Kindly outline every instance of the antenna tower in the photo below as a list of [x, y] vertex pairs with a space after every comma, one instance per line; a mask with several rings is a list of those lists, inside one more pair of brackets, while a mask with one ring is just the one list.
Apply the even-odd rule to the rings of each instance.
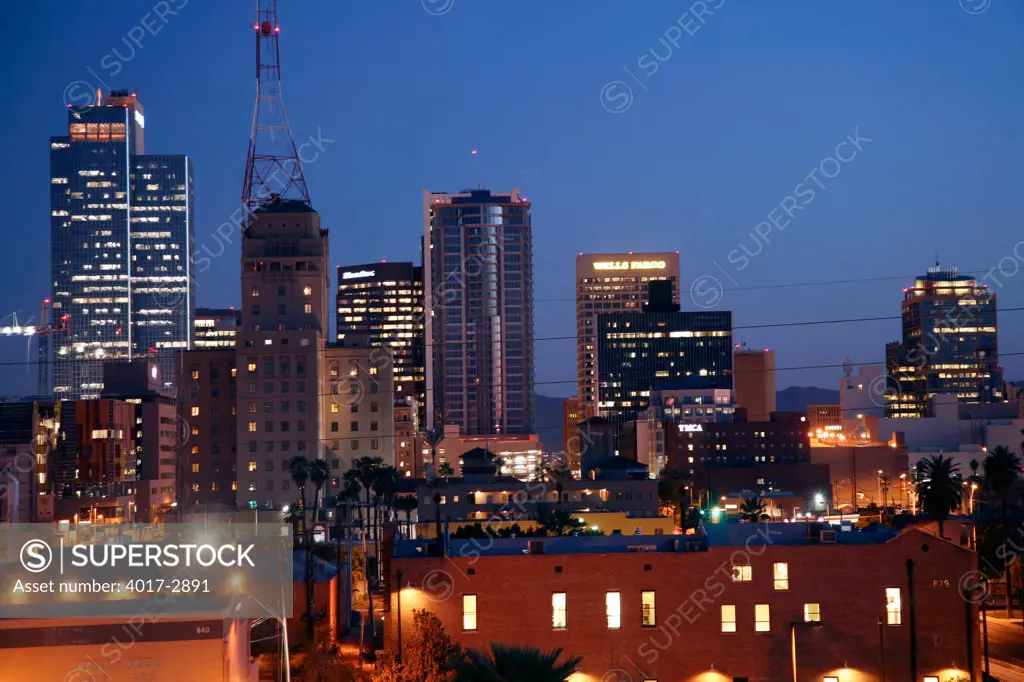
[[242, 201], [250, 213], [261, 206], [282, 198], [298, 200], [310, 206], [310, 197], [282, 98], [280, 70], [279, 39], [280, 28], [277, 19], [277, 0], [256, 0], [256, 22], [253, 26], [256, 37], [256, 98], [242, 194]]

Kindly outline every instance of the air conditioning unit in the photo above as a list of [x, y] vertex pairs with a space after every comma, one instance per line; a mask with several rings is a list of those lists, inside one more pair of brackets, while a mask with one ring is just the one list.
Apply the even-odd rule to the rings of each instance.
[[819, 539], [822, 544], [835, 544], [837, 541], [837, 532], [834, 530], [821, 530], [820, 532]]
[[528, 554], [544, 554], [544, 542], [541, 540], [529, 540], [528, 543]]

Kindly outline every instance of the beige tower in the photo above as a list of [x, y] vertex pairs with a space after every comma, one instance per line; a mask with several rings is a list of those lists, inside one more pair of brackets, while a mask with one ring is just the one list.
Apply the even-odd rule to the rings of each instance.
[[329, 395], [324, 358], [327, 339], [330, 282], [328, 232], [320, 227], [320, 216], [304, 201], [276, 200], [254, 211], [242, 243], [242, 312], [244, 324], [237, 337], [236, 359], [237, 377], [237, 504], [239, 508], [279, 508], [296, 502], [299, 494], [291, 482], [286, 463], [293, 457], [323, 458], [320, 403]]
[[736, 408], [746, 408], [749, 422], [767, 422], [771, 413], [776, 411], [775, 352], [766, 349], [762, 351], [756, 350], [735, 350], [733, 361], [733, 377]]

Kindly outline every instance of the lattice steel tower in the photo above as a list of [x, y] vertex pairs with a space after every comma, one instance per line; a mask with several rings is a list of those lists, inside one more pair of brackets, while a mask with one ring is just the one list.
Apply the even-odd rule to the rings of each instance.
[[242, 195], [242, 201], [251, 214], [255, 209], [278, 198], [287, 198], [310, 204], [310, 197], [282, 98], [280, 71], [279, 40], [280, 28], [277, 21], [276, 0], [256, 0], [257, 20], [253, 27], [256, 34], [256, 99]]

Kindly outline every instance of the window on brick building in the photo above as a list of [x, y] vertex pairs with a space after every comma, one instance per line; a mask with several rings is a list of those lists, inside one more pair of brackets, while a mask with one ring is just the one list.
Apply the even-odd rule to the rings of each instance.
[[191, 408], [191, 416], [195, 417], [200, 415], [200, 409], [198, 406], [194, 406], [192, 407]]
[[641, 595], [642, 611], [642, 627], [656, 627], [655, 606], [655, 591], [642, 591]]
[[463, 596], [463, 630], [468, 631], [477, 631], [477, 595], [473, 594], [468, 594]]
[[257, 431], [256, 430], [256, 422], [254, 421], [249, 421], [248, 424], [248, 432], [252, 433]]
[[887, 624], [891, 626], [898, 626], [902, 624], [902, 616], [901, 593], [900, 588], [886, 588], [885, 592]]
[[621, 625], [621, 596], [619, 592], [606, 592], [606, 619], [608, 629], [619, 629]]
[[721, 605], [721, 632], [726, 633], [733, 633], [737, 632], [736, 621], [736, 609], [735, 605]]
[[562, 592], [552, 593], [552, 607], [553, 629], [565, 629], [567, 626], [567, 606], [566, 593]]
[[777, 562], [773, 564], [774, 586], [774, 590], [789, 590], [788, 562]]
[[820, 609], [820, 604], [816, 603], [804, 603], [804, 622], [821, 622]]
[[770, 631], [770, 606], [767, 604], [755, 604], [755, 631], [760, 632], [766, 632]]
[[740, 566], [732, 566], [732, 582], [747, 582], [752, 581], [752, 566], [748, 565], [744, 565]]
[[193, 463], [191, 469], [192, 467], [192, 473], [199, 473], [200, 469], [200, 467], [199, 463]]

